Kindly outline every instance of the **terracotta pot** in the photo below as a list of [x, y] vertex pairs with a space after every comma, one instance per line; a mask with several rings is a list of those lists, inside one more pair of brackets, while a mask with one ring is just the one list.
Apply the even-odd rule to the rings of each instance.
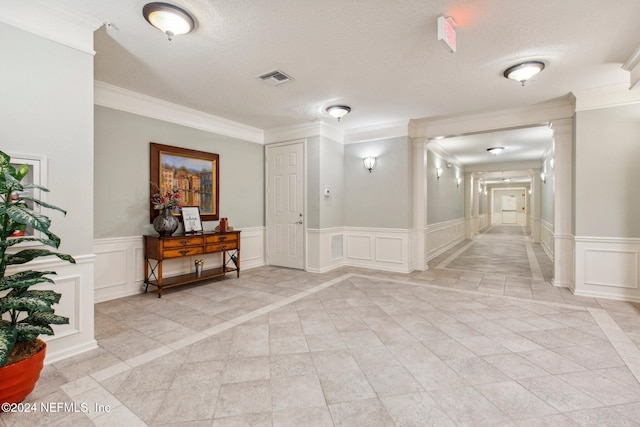
[[0, 368], [0, 403], [18, 403], [25, 399], [34, 388], [43, 367], [46, 350], [46, 343], [43, 348], [31, 358]]

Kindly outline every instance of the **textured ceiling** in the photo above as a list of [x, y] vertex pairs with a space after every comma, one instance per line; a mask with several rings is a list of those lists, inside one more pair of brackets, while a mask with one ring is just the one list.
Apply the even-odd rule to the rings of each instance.
[[[197, 21], [195, 32], [169, 40], [145, 21], [141, 13], [145, 0], [57, 0], [58, 6], [114, 25], [95, 32], [95, 76], [97, 80], [265, 130], [303, 124], [326, 116], [321, 109], [333, 103], [345, 103], [354, 110], [336, 126], [344, 130], [401, 120], [520, 107], [563, 98], [570, 92], [630, 81], [621, 66], [640, 42], [640, 0], [464, 0], [216, 0], [170, 0], [188, 10]], [[527, 58], [545, 61], [547, 69], [524, 87], [501, 76], [504, 69]], [[457, 22], [458, 53], [452, 54], [436, 36], [436, 19], [441, 15], [454, 17]], [[292, 76], [296, 81], [272, 88], [255, 77], [276, 68]]]

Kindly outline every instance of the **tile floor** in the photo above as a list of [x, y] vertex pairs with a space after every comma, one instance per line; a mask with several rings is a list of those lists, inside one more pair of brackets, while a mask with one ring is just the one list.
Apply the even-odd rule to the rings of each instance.
[[45, 367], [41, 379], [26, 403], [67, 403], [57, 412], [10, 413], [0, 414], [0, 426], [119, 426], [170, 425], [209, 426], [413, 426], [443, 425], [560, 426], [640, 425], [640, 306], [630, 303], [573, 296], [569, 291], [549, 285], [552, 265], [522, 227], [494, 227], [477, 239], [465, 241], [430, 262], [428, 271], [399, 274], [345, 267], [322, 275], [266, 266], [242, 272], [240, 279], [230, 277], [207, 284], [170, 290], [159, 300], [153, 292], [96, 304], [96, 337], [101, 348]]

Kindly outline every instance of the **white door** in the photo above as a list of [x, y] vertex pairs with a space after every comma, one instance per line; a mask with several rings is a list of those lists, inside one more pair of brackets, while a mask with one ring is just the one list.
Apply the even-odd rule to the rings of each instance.
[[304, 142], [267, 147], [267, 218], [268, 264], [273, 265], [300, 269], [304, 269], [304, 209]]
[[516, 203], [517, 201], [515, 196], [502, 196], [502, 224], [517, 224], [517, 218], [516, 209], [517, 205]]

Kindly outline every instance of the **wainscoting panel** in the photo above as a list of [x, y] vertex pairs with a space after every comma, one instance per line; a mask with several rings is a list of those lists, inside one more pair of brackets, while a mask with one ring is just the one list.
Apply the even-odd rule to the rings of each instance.
[[361, 234], [361, 233], [347, 235], [347, 254], [346, 258], [349, 260], [354, 260], [373, 261], [373, 247], [372, 243], [373, 237], [372, 235]]
[[346, 254], [344, 265], [405, 273], [410, 272], [412, 267], [410, 259], [411, 237], [411, 230], [405, 229], [386, 229], [345, 227]]
[[56, 284], [43, 283], [33, 287], [38, 290], [50, 289], [62, 294], [61, 300], [56, 306], [56, 314], [64, 316], [69, 318], [69, 325], [52, 325], [56, 335], [40, 337], [47, 342], [47, 351], [45, 363], [51, 363], [98, 347], [94, 337], [94, 305], [93, 301], [94, 287], [94, 267], [95, 255], [90, 255], [74, 255], [77, 264], [71, 264], [58, 259], [44, 260], [34, 260], [27, 265], [11, 266], [6, 273], [11, 274], [25, 270], [48, 271], [54, 271], [58, 274], [49, 276]]
[[[426, 260], [428, 261], [449, 249], [465, 239], [465, 218], [433, 224], [427, 226], [426, 247], [427, 247]], [[482, 217], [480, 217], [478, 221], [479, 225], [481, 223]]]
[[543, 249], [549, 257], [550, 259], [554, 259], [554, 228], [553, 224], [540, 220], [540, 243]]
[[[98, 239], [94, 240], [94, 252], [96, 256], [95, 266], [94, 301], [101, 302], [136, 294], [144, 291], [144, 264], [143, 241], [142, 236], [131, 236], [127, 237]], [[255, 227], [251, 228], [241, 229], [241, 271], [264, 265], [264, 227]], [[209, 254], [209, 255], [189, 257], [171, 260], [163, 262], [163, 276], [167, 277], [194, 271], [194, 259], [204, 259], [205, 266], [219, 266], [222, 262], [222, 254]], [[149, 289], [154, 290], [154, 286]]]
[[575, 237], [576, 258], [575, 281], [574, 293], [578, 295], [626, 300], [640, 302], [640, 239], [605, 238]]
[[344, 259], [345, 247], [344, 230], [341, 226], [336, 228], [318, 229], [307, 229], [306, 239], [307, 249], [307, 254], [306, 271], [317, 273], [322, 273], [344, 265]]
[[[337, 227], [324, 229], [307, 229], [307, 271], [322, 273], [343, 266], [350, 266], [406, 273], [410, 272], [412, 267], [410, 258], [411, 238], [411, 230], [399, 229], [385, 229], [346, 227]], [[337, 247], [342, 241], [342, 248]]]

